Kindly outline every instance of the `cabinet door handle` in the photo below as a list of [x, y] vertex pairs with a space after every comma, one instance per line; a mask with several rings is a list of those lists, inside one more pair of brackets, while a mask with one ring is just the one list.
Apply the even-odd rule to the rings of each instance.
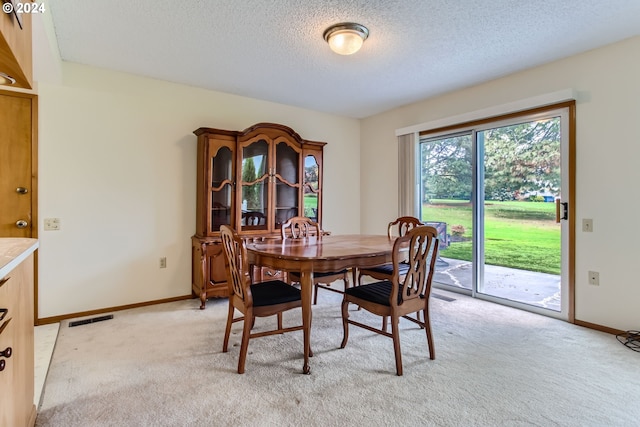
[[277, 276], [281, 274], [281, 271], [279, 270], [275, 270], [277, 271], [266, 271], [265, 274], [266, 276], [273, 277]]
[[6, 308], [0, 308], [0, 321], [2, 321], [6, 316], [8, 312], [8, 309]]
[[13, 318], [10, 318], [5, 321], [4, 321], [0, 327], [0, 335], [8, 325], [12, 319]]
[[[12, 349], [11, 347], [7, 347], [4, 351], [0, 352], [0, 357], [10, 358], [12, 354]], [[6, 363], [5, 359], [0, 359], [0, 371], [2, 371], [5, 369]]]
[[6, 283], [10, 278], [10, 276], [8, 276], [2, 279], [0, 279], [0, 287]]
[[7, 347], [4, 351], [0, 351], [0, 357], [9, 358], [12, 356], [12, 347]]

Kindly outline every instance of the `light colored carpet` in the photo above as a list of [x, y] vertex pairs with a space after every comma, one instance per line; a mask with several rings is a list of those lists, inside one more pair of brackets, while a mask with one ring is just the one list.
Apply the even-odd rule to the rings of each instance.
[[[63, 321], [45, 387], [36, 426], [207, 426], [228, 425], [251, 426], [387, 426], [631, 426], [640, 424], [640, 354], [620, 345], [614, 336], [575, 326], [565, 322], [438, 290], [438, 294], [456, 298], [451, 303], [433, 297], [431, 307], [437, 360], [428, 360], [425, 333], [409, 321], [401, 324], [404, 377], [395, 376], [392, 340], [352, 326], [348, 346], [341, 350], [340, 295], [322, 290], [313, 313], [311, 376], [302, 375], [302, 332], [252, 339], [244, 376], [236, 373], [241, 325], [234, 325], [230, 352], [221, 353], [227, 300], [210, 300], [205, 311], [198, 310], [199, 300], [190, 300], [113, 313], [115, 319], [71, 328]], [[256, 320], [256, 329], [275, 325], [275, 318]], [[354, 309], [352, 315], [379, 323], [379, 318]], [[284, 318], [289, 325], [300, 320], [298, 309]]]

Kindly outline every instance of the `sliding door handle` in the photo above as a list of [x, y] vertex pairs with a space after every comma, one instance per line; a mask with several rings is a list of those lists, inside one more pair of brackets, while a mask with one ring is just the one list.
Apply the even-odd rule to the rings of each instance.
[[561, 220], [567, 220], [568, 218], [568, 202], [563, 202], [559, 201], [562, 199], [558, 198], [556, 200], [556, 223], [560, 223]]

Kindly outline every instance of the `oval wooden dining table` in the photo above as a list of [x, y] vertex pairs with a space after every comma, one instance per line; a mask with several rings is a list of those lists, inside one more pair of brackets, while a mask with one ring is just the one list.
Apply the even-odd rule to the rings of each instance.
[[391, 262], [394, 239], [390, 239], [385, 235], [326, 235], [321, 237], [312, 237], [301, 239], [275, 239], [260, 241], [247, 242], [246, 246], [249, 265], [262, 266], [285, 271], [293, 271], [300, 272], [300, 278], [302, 305], [302, 314], [304, 341], [304, 358], [303, 373], [309, 374], [310, 337], [312, 314], [311, 306], [313, 283], [313, 274], [317, 272], [324, 272], [337, 271], [347, 268], [365, 268]]

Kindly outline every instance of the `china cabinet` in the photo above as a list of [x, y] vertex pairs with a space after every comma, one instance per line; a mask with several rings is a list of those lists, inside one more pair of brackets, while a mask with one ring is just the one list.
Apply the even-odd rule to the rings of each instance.
[[[194, 131], [198, 141], [197, 158], [196, 232], [192, 239], [192, 289], [194, 296], [200, 297], [204, 309], [207, 297], [227, 297], [228, 289], [223, 252], [220, 236], [220, 225], [229, 225], [248, 239], [265, 239], [279, 237], [281, 225], [293, 216], [306, 216], [321, 224], [322, 218], [322, 159], [325, 143], [305, 140], [289, 127], [271, 123], [259, 123], [243, 131], [234, 131], [206, 128], [200, 128]], [[282, 272], [266, 269], [255, 269], [253, 279], [257, 281], [284, 277]]]

